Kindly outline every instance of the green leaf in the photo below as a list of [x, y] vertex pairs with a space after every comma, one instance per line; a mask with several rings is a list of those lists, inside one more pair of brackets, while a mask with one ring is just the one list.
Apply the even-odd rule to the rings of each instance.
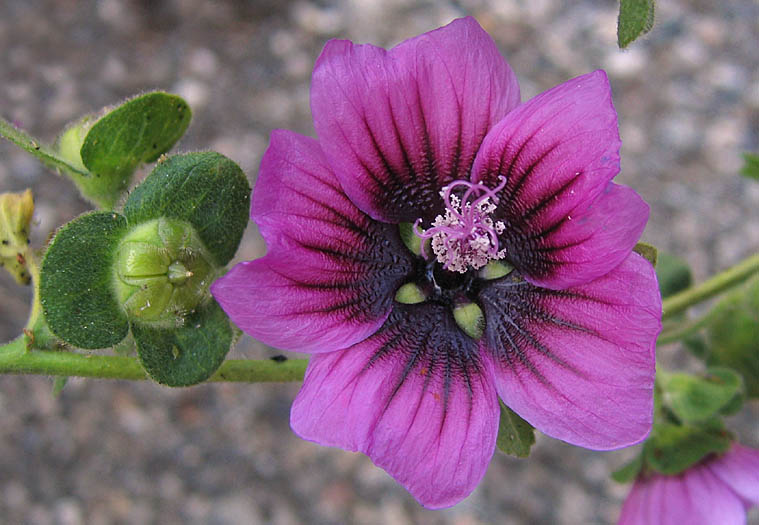
[[234, 332], [226, 315], [213, 299], [188, 317], [182, 327], [166, 329], [154, 328], [144, 325], [132, 325], [132, 332], [137, 345], [138, 357], [149, 376], [157, 382], [169, 386], [187, 386], [199, 383], [209, 378], [221, 365], [234, 340]]
[[644, 459], [646, 466], [660, 473], [667, 475], [677, 474], [696, 464], [710, 454], [728, 451], [733, 439], [719, 420], [715, 419], [708, 423], [697, 426], [693, 425], [678, 425], [670, 423], [659, 423], [655, 425], [653, 433], [644, 446]]
[[748, 397], [755, 398], [759, 397], [759, 277], [754, 277], [743, 286], [723, 297], [713, 311], [707, 330], [707, 338], [709, 349], [707, 361], [709, 365], [733, 368], [742, 375]]
[[744, 166], [741, 170], [741, 174], [746, 177], [756, 180], [759, 180], [759, 154], [749, 153], [743, 153], [744, 162]]
[[507, 454], [522, 458], [529, 457], [531, 447], [535, 442], [534, 427], [523, 419], [501, 402], [499, 401], [501, 412], [500, 422], [496, 444], [498, 449]]
[[656, 267], [658, 259], [658, 249], [654, 246], [648, 243], [638, 242], [632, 250], [642, 256], [651, 263], [652, 266]]
[[653, 26], [654, 22], [655, 5], [653, 0], [621, 0], [618, 21], [618, 47], [625, 48], [637, 38], [650, 31]]
[[660, 371], [656, 376], [663, 391], [663, 401], [680, 421], [687, 423], [696, 423], [705, 421], [712, 418], [739, 395], [743, 388], [741, 377], [735, 372], [729, 369], [719, 368], [711, 368], [705, 377], [699, 377], [684, 373], [667, 373]]
[[662, 297], [668, 297], [691, 286], [692, 282], [692, 276], [690, 268], [686, 262], [678, 257], [669, 254], [665, 252], [659, 252], [656, 270], [657, 276]]
[[688, 336], [681, 340], [682, 344], [696, 357], [705, 361], [709, 353], [709, 349], [707, 343], [703, 334], [699, 332]]
[[41, 302], [46, 320], [51, 331], [67, 343], [81, 348], [92, 349], [109, 347], [121, 341], [128, 333], [128, 322], [112, 291], [113, 271], [113, 261], [119, 239], [126, 233], [126, 219], [121, 215], [110, 212], [94, 212], [80, 216], [61, 228], [51, 243], [42, 261], [40, 285]]
[[627, 483], [633, 481], [637, 477], [643, 466], [643, 454], [638, 454], [635, 458], [611, 474], [613, 480], [619, 483]]
[[163, 153], [169, 150], [185, 132], [191, 120], [191, 112], [188, 105], [181, 97], [161, 92], [151, 92], [128, 100], [116, 107], [104, 110], [102, 118], [89, 115], [65, 129], [57, 141], [56, 146], [60, 156], [85, 173], [72, 179], [85, 197], [104, 208], [112, 208], [127, 188], [136, 169], [141, 163], [155, 161]]
[[220, 154], [213, 152], [205, 152], [172, 156], [159, 163], [150, 175], [136, 188], [132, 191], [125, 205], [124, 212], [131, 226], [162, 217], [179, 219], [190, 223], [219, 266], [225, 265], [234, 256], [249, 218], [250, 187], [244, 174], [237, 164]]
[[81, 148], [81, 158], [84, 165], [94, 174], [109, 175], [131, 175], [140, 163], [154, 161], [167, 151], [182, 137], [189, 125], [191, 118], [191, 111], [186, 102], [179, 96], [161, 92], [151, 92], [128, 100], [103, 116], [89, 129]]

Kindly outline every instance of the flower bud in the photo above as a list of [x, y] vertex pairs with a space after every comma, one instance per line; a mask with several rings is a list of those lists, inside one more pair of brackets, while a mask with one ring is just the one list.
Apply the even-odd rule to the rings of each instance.
[[31, 190], [28, 189], [22, 193], [6, 193], [0, 194], [0, 265], [7, 269], [19, 284], [29, 284], [31, 278], [26, 266], [25, 254], [29, 240], [29, 228], [34, 209], [34, 204]]
[[58, 138], [56, 142], [56, 148], [61, 158], [74, 167], [86, 173], [87, 169], [83, 163], [80, 151], [89, 130], [96, 120], [93, 116], [87, 116], [65, 128], [63, 132]]
[[114, 285], [117, 297], [131, 320], [159, 326], [176, 326], [183, 322], [184, 317], [209, 298], [209, 287], [216, 275], [216, 269], [206, 249], [191, 226], [185, 222], [172, 219], [161, 218], [141, 224], [128, 233], [119, 244], [116, 261]]

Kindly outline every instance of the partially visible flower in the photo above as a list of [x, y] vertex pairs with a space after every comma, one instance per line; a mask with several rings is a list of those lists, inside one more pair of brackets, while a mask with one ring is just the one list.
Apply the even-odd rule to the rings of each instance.
[[433, 509], [453, 505], [468, 495], [483, 476], [495, 448], [500, 412], [498, 398], [545, 434], [591, 449], [613, 449], [642, 441], [651, 429], [655, 339], [660, 329], [661, 303], [653, 267], [632, 250], [648, 219], [648, 207], [634, 191], [610, 182], [619, 170], [619, 134], [608, 81], [602, 70], [580, 76], [521, 104], [516, 77], [491, 40], [473, 18], [465, 18], [387, 50], [345, 41], [329, 41], [315, 65], [310, 102], [319, 141], [287, 131], [275, 131], [261, 165], [250, 212], [269, 248], [265, 258], [239, 264], [212, 286], [213, 296], [241, 329], [271, 346], [314, 354], [291, 412], [291, 427], [304, 439], [365, 453], [407, 488], [424, 505]]
[[635, 482], [622, 508], [619, 525], [740, 525], [746, 523], [746, 511], [753, 506], [759, 506], [759, 451], [735, 443], [729, 451], [721, 455], [712, 456], [679, 474], [669, 476], [653, 473], [642, 474]]
[[13, 193], [7, 192], [0, 194], [0, 267], [5, 267], [13, 276], [19, 284], [29, 284], [31, 280], [24, 255], [29, 242], [30, 226], [34, 209], [32, 191], [28, 189], [21, 193]]

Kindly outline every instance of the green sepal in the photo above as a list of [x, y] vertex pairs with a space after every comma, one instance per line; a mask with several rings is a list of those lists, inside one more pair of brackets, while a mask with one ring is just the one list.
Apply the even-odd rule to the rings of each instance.
[[496, 445], [499, 450], [509, 455], [524, 458], [529, 456], [531, 447], [535, 442], [534, 427], [514, 412], [499, 400], [500, 408], [500, 422], [497, 437]]
[[124, 339], [129, 327], [126, 316], [114, 296], [112, 289], [113, 264], [118, 243], [127, 231], [126, 219], [121, 215], [111, 212], [92, 212], [79, 217], [60, 228], [47, 250], [42, 262], [40, 284], [41, 303], [48, 326], [54, 334], [73, 346], [89, 349], [110, 347]]
[[705, 423], [697, 425], [679, 425], [671, 423], [656, 423], [651, 436], [645, 443], [643, 453], [646, 467], [665, 475], [673, 475], [684, 471], [702, 460], [709, 455], [715, 453], [722, 453], [728, 450], [733, 440], [730, 434], [719, 419], [715, 418]]
[[422, 254], [422, 239], [414, 233], [414, 223], [401, 223], [398, 225], [400, 237], [406, 247], [414, 254], [418, 256]]
[[638, 454], [635, 458], [611, 474], [613, 480], [619, 483], [628, 483], [636, 479], [643, 466], [643, 454]]
[[626, 47], [635, 40], [652, 29], [654, 23], [655, 7], [654, 0], [621, 0], [618, 21], [618, 45], [621, 49]]
[[480, 269], [478, 273], [479, 277], [486, 280], [495, 280], [510, 274], [514, 268], [509, 264], [504, 261], [492, 260], [487, 263], [487, 265]]
[[657, 267], [658, 257], [658, 249], [653, 245], [643, 242], [639, 242], [634, 246], [633, 251], [637, 253], [649, 261], [653, 267]]
[[422, 289], [415, 283], [404, 283], [397, 291], [395, 295], [395, 301], [404, 304], [416, 304], [424, 302], [426, 299], [426, 295]]
[[704, 378], [685, 373], [670, 373], [658, 371], [657, 378], [663, 394], [663, 402], [679, 420], [685, 423], [697, 423], [706, 421], [712, 418], [736, 400], [741, 398], [743, 390], [743, 383], [740, 375], [730, 369], [722, 368], [710, 368]]
[[473, 339], [478, 340], [482, 337], [485, 327], [485, 318], [481, 308], [476, 303], [465, 303], [454, 307], [453, 312], [454, 319], [460, 329]]
[[656, 272], [660, 290], [662, 297], [668, 297], [691, 286], [692, 282], [692, 276], [690, 268], [686, 262], [678, 257], [669, 254], [665, 252], [659, 252], [657, 261]]
[[738, 289], [726, 294], [715, 307], [706, 330], [709, 352], [706, 363], [711, 366], [720, 366], [732, 368], [743, 376], [747, 397], [759, 399], [759, 277], [754, 277]]
[[220, 154], [213, 152], [204, 152], [171, 156], [160, 162], [146, 179], [132, 191], [125, 205], [124, 212], [131, 226], [162, 217], [177, 219], [191, 223], [201, 240], [220, 267], [227, 264], [235, 254], [249, 219], [250, 187], [244, 174], [237, 164]]
[[741, 170], [741, 174], [745, 177], [750, 178], [755, 180], [759, 180], [759, 154], [751, 153], [744, 153], [743, 156], [744, 161], [744, 165]]
[[132, 332], [137, 346], [138, 358], [147, 373], [152, 379], [161, 384], [174, 387], [194, 385], [206, 380], [219, 368], [235, 339], [235, 333], [225, 313], [214, 300], [210, 301], [188, 316], [183, 326], [169, 329], [155, 328], [145, 325], [132, 325]]

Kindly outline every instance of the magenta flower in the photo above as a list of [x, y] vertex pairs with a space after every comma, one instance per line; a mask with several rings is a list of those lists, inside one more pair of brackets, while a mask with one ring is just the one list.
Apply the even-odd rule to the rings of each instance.
[[759, 451], [735, 443], [730, 450], [722, 455], [713, 456], [677, 475], [667, 476], [659, 474], [643, 475], [636, 480], [622, 508], [619, 525], [738, 525], [746, 523], [746, 512], [752, 506], [759, 506]]
[[[492, 41], [472, 17], [398, 44], [393, 50], [330, 40], [315, 65], [310, 100], [319, 141], [287, 131], [274, 131], [254, 191], [251, 214], [269, 247], [265, 258], [239, 264], [212, 286], [213, 295], [242, 330], [273, 347], [313, 353], [301, 391], [292, 406], [291, 428], [304, 439], [364, 453], [406, 487], [417, 500], [431, 509], [453, 505], [468, 495], [483, 476], [494, 451], [500, 413], [498, 398], [547, 435], [584, 447], [609, 450], [642, 441], [651, 428], [655, 338], [660, 330], [661, 302], [651, 264], [631, 251], [647, 221], [648, 207], [634, 191], [610, 182], [619, 169], [617, 120], [606, 75], [600, 71], [575, 78], [520, 105], [518, 81]], [[401, 230], [424, 244], [418, 251]]]

